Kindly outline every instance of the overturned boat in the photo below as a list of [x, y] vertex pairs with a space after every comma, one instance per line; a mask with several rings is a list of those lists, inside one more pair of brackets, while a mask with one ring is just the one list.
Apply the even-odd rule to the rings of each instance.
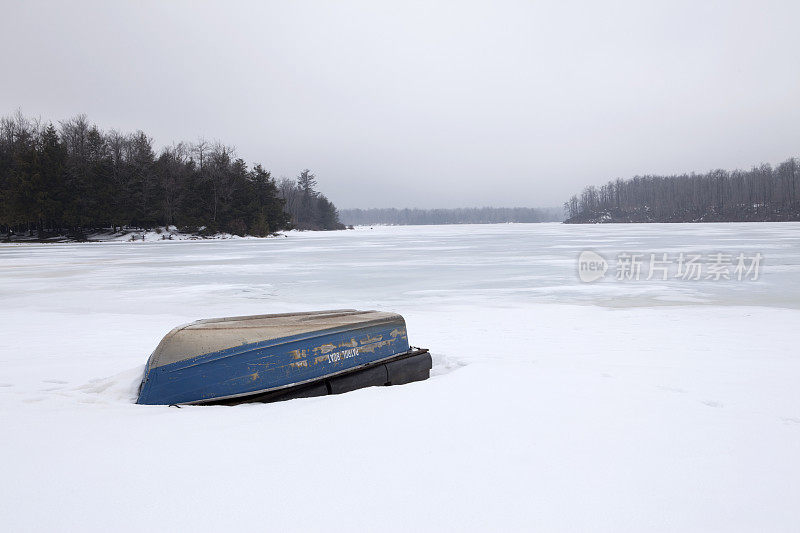
[[429, 377], [432, 361], [428, 349], [410, 348], [404, 319], [398, 313], [348, 310], [260, 315], [201, 320], [175, 328], [163, 338], [148, 360], [138, 396], [138, 404], [235, 404], [249, 402], [266, 402], [339, 393], [376, 385], [394, 385], [423, 380]]

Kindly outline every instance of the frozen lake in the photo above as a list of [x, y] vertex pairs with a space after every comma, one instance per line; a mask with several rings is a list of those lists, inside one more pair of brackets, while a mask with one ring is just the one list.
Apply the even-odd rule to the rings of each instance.
[[[800, 360], [796, 333], [800, 320], [800, 223], [572, 226], [557, 224], [377, 227], [330, 233], [295, 233], [273, 239], [118, 243], [0, 245], [0, 451], [3, 455], [0, 519], [8, 530], [113, 529], [229, 530], [235, 527], [282, 530], [419, 530], [794, 531], [800, 523]], [[144, 362], [163, 335], [176, 325], [201, 318], [346, 307], [398, 311], [406, 317], [411, 344], [431, 348], [435, 363], [432, 379], [420, 383], [268, 405], [176, 408], [133, 406]], [[609, 261], [605, 278], [588, 284], [578, 279], [578, 254], [592, 249]], [[680, 256], [698, 258], [701, 279], [680, 277]], [[642, 255], [640, 279], [624, 279], [623, 257]], [[649, 270], [650, 253], [669, 267], [667, 280]], [[737, 258], [741, 255], [755, 269], [737, 279]], [[712, 273], [720, 255], [729, 261], [720, 280]]]

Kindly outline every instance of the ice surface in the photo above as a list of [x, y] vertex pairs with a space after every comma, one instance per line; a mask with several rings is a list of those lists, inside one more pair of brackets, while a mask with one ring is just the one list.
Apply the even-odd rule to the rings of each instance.
[[[0, 409], [2, 469], [0, 520], [5, 531], [106, 530], [369, 530], [794, 531], [800, 523], [800, 358], [796, 342], [800, 315], [800, 224], [630, 225], [569, 226], [560, 224], [359, 228], [353, 231], [290, 233], [284, 239], [0, 245]], [[337, 396], [264, 405], [174, 408], [133, 405], [143, 364], [162, 336], [176, 325], [201, 318], [345, 307], [398, 311], [406, 317], [411, 344], [431, 348], [435, 363], [431, 380], [399, 387], [373, 388]], [[647, 281], [580, 283], [576, 270], [577, 255], [587, 248], [609, 257], [620, 253], [762, 253], [765, 261], [758, 281]]]

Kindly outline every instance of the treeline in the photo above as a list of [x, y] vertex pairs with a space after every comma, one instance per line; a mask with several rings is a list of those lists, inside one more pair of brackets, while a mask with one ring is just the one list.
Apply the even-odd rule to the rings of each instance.
[[184, 231], [264, 236], [294, 226], [306, 229], [333, 229], [339, 227], [335, 207], [314, 189], [316, 183], [309, 171], [304, 171], [297, 180], [284, 179], [279, 189], [270, 172], [258, 164], [252, 167], [236, 156], [233, 148], [220, 143], [178, 143], [156, 152], [151, 138], [141, 131], [130, 134], [100, 130], [81, 115], [55, 125], [27, 119], [20, 112], [0, 120], [0, 233], [38, 232], [38, 237], [65, 234], [80, 240], [90, 231], [102, 229], [116, 231], [124, 227], [148, 228], [173, 225]]
[[343, 223], [349, 225], [371, 225], [376, 224], [399, 225], [472, 224], [487, 224], [517, 222], [522, 223], [560, 221], [564, 218], [560, 208], [505, 208], [483, 207], [479, 208], [432, 209], [398, 209], [394, 208], [372, 209], [344, 209], [340, 211], [340, 218]]
[[617, 179], [599, 187], [587, 186], [580, 195], [574, 195], [564, 205], [568, 223], [625, 222], [677, 222], [800, 221], [800, 162], [793, 157], [775, 167], [765, 164], [746, 170], [714, 170], [704, 174], [691, 174], [664, 176], [653, 175], [639, 176], [627, 180]]
[[293, 227], [301, 230], [318, 229], [332, 230], [345, 228], [344, 224], [340, 223], [338, 211], [333, 203], [329, 201], [325, 195], [316, 191], [316, 176], [307, 169], [302, 171], [296, 180], [288, 178], [281, 179], [278, 186], [279, 194], [285, 202], [286, 211], [291, 217]]

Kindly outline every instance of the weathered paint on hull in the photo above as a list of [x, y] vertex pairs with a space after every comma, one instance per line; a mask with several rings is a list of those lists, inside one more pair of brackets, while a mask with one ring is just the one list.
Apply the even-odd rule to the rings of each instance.
[[428, 350], [412, 347], [408, 352], [374, 363], [305, 384], [274, 390], [270, 392], [252, 394], [228, 399], [204, 401], [203, 405], [237, 405], [243, 403], [269, 403], [294, 399], [340, 394], [372, 386], [400, 385], [428, 379], [432, 368], [432, 358]]
[[405, 325], [401, 322], [357, 328], [338, 328], [237, 346], [154, 368], [147, 368], [137, 403], [165, 405], [208, 402], [213, 400], [243, 396], [311, 382], [390, 358], [408, 351], [409, 347]]

